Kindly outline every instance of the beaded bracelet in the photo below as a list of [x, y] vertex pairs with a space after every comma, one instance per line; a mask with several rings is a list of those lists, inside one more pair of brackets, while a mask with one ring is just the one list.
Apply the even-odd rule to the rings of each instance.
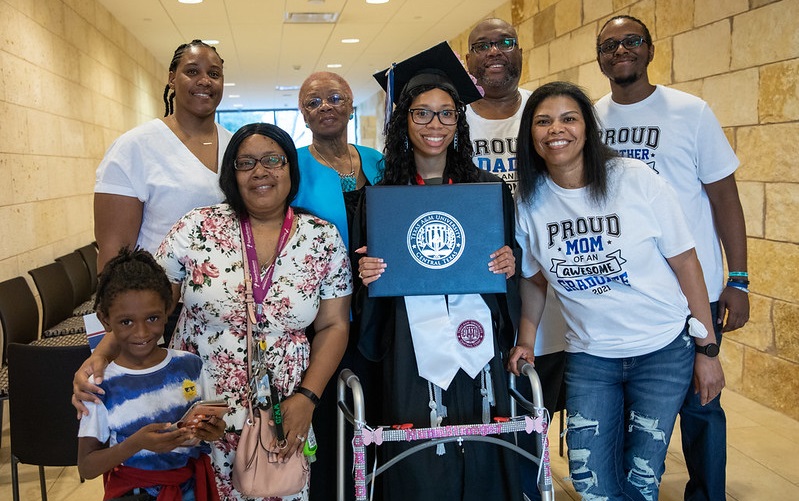
[[748, 276], [748, 272], [742, 271], [744, 272], [738, 271], [731, 271], [727, 274], [731, 277], [742, 277], [747, 278]]
[[747, 286], [749, 284], [745, 284], [738, 282], [732, 281], [728, 281], [727, 284], [728, 287], [732, 287], [740, 290], [748, 294], [749, 290]]

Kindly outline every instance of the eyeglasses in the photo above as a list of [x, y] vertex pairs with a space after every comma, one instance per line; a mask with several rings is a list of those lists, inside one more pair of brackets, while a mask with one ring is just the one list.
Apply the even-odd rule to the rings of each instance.
[[409, 109], [412, 121], [418, 125], [428, 125], [437, 115], [441, 125], [453, 125], [457, 124], [458, 118], [458, 114], [457, 110], [451, 109], [447, 109], [436, 112], [422, 108], [415, 109]]
[[639, 47], [644, 43], [648, 43], [644, 36], [636, 35], [630, 35], [618, 41], [611, 39], [599, 44], [597, 47], [598, 52], [604, 55], [611, 55], [615, 53], [619, 45], [621, 45], [628, 50], [632, 50]]
[[287, 164], [287, 158], [283, 155], [266, 155], [259, 159], [248, 157], [237, 158], [234, 162], [234, 169], [240, 171], [248, 171], [254, 169], [259, 162], [260, 162], [263, 167], [268, 170], [275, 170]]
[[310, 111], [317, 109], [322, 106], [323, 102], [327, 102], [330, 106], [337, 107], [342, 105], [347, 102], [347, 98], [340, 94], [336, 93], [332, 94], [325, 99], [318, 97], [312, 98], [308, 100], [303, 104], [305, 108]]
[[475, 53], [482, 53], [490, 51], [492, 47], [496, 47], [500, 52], [511, 52], [517, 45], [517, 38], [504, 38], [497, 41], [483, 41], [474, 43], [470, 46], [470, 50]]

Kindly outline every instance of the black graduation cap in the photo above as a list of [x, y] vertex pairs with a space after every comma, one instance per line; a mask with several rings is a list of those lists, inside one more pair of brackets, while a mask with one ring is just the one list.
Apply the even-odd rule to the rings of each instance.
[[468, 104], [483, 97], [471, 77], [447, 42], [442, 42], [437, 45], [413, 56], [382, 71], [375, 73], [373, 76], [395, 104], [406, 87], [410, 82], [410, 88], [426, 84], [437, 84], [454, 90], [463, 103]]

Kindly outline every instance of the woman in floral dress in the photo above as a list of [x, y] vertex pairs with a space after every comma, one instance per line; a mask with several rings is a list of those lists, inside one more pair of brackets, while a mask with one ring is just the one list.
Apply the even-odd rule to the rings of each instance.
[[[346, 249], [334, 225], [308, 214], [294, 212], [288, 207], [299, 186], [296, 150], [290, 137], [278, 127], [267, 124], [249, 124], [233, 135], [223, 160], [220, 184], [227, 199], [224, 203], [191, 211], [174, 226], [155, 255], [185, 303], [171, 347], [197, 353], [203, 360], [203, 385], [227, 401], [233, 411], [225, 417], [228, 431], [223, 439], [212, 444], [212, 457], [221, 499], [246, 500], [231, 484], [231, 470], [241, 430], [246, 419], [248, 394], [244, 267], [257, 256], [258, 269], [252, 275], [255, 284], [273, 268], [271, 284], [264, 287], [265, 297], [256, 301], [259, 316], [253, 327], [254, 344], [266, 345], [265, 360], [280, 397], [287, 447], [282, 454], [300, 453], [308, 433], [315, 404], [314, 396], [319, 396], [338, 365], [347, 343], [351, 286], [351, 271]], [[316, 333], [311, 347], [305, 335], [305, 328], [313, 323]], [[308, 496], [308, 485], [300, 493], [282, 499], [305, 500]]]

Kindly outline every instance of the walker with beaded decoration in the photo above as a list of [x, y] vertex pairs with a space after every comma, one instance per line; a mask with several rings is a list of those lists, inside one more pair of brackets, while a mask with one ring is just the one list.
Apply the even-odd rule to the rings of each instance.
[[[345, 419], [354, 427], [352, 445], [353, 455], [355, 494], [356, 501], [365, 501], [370, 498], [367, 493], [375, 478], [400, 461], [421, 450], [448, 442], [481, 441], [507, 448], [539, 465], [538, 485], [543, 501], [554, 501], [554, 490], [552, 485], [547, 434], [549, 421], [544, 407], [541, 383], [532, 364], [520, 359], [518, 372], [528, 377], [531, 383], [533, 402], [526, 401], [512, 386], [510, 391], [517, 403], [533, 414], [511, 417], [506, 421], [486, 424], [452, 425], [429, 428], [389, 428], [383, 427], [371, 428], [365, 421], [365, 409], [363, 391], [358, 377], [348, 369], [342, 370], [337, 381], [338, 397], [337, 436], [337, 501], [344, 501], [345, 483]], [[371, 473], [366, 472], [366, 447], [373, 444], [377, 447], [388, 441], [420, 441], [421, 443], [390, 459]], [[519, 432], [540, 434], [540, 456], [536, 456], [514, 444], [490, 435]], [[347, 387], [352, 391], [353, 409], [347, 405]]]

